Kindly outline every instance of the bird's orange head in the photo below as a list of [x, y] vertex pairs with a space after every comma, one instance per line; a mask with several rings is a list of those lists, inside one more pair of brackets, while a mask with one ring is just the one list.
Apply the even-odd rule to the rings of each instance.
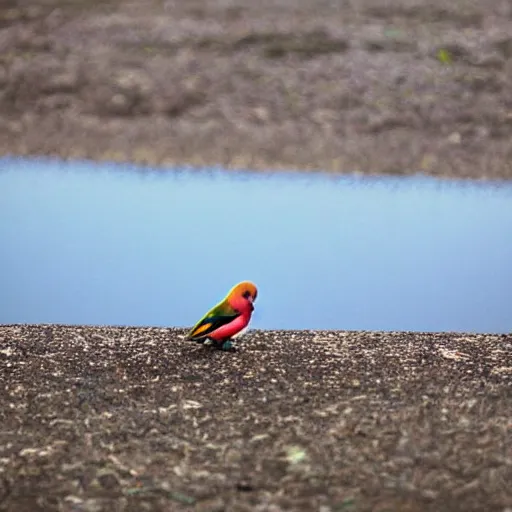
[[254, 303], [257, 297], [257, 289], [255, 285], [251, 282], [247, 281], [243, 281], [234, 286], [230, 291], [227, 296], [228, 302], [234, 307], [238, 309], [242, 305], [247, 305], [252, 311], [253, 307], [252, 304]]

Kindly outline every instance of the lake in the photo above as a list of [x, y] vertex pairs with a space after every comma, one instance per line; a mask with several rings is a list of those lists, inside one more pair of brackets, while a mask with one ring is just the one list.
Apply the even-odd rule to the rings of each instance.
[[253, 280], [260, 289], [251, 327], [274, 329], [314, 329], [512, 332], [512, 184], [461, 182], [420, 177], [366, 177], [333, 175], [324, 173], [225, 171], [221, 169], [159, 169], [122, 164], [46, 159], [0, 158], [0, 323], [47, 323], [158, 326], [191, 326], [239, 280]]

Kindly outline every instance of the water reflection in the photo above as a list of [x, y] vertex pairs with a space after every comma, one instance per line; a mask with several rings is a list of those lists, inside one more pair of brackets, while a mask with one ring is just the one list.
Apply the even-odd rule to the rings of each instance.
[[512, 331], [512, 186], [507, 184], [479, 184], [418, 178], [363, 178], [301, 173], [238, 173], [215, 170], [176, 169], [169, 171], [115, 164], [0, 158], [0, 323], [57, 323], [190, 326], [238, 280], [251, 279], [259, 285], [259, 295], [252, 328], [296, 328], [503, 332]]

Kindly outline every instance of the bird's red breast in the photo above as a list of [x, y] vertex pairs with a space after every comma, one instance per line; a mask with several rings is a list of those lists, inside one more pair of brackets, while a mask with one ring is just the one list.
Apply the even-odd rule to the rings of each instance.
[[222, 326], [217, 329], [209, 334], [210, 338], [216, 341], [222, 341], [226, 339], [230, 338], [234, 336], [246, 328], [249, 323], [252, 314], [252, 310], [248, 310], [244, 312], [239, 316], [229, 323]]

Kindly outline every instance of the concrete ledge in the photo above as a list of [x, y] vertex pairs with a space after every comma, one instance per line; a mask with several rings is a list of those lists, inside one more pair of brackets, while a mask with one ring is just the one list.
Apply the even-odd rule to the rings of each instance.
[[236, 353], [222, 353], [183, 340], [183, 329], [17, 325], [0, 327], [0, 509], [14, 511], [103, 511], [126, 510], [274, 511], [289, 510], [320, 511], [506, 511], [512, 506], [512, 335], [432, 334], [426, 333], [249, 331]]

